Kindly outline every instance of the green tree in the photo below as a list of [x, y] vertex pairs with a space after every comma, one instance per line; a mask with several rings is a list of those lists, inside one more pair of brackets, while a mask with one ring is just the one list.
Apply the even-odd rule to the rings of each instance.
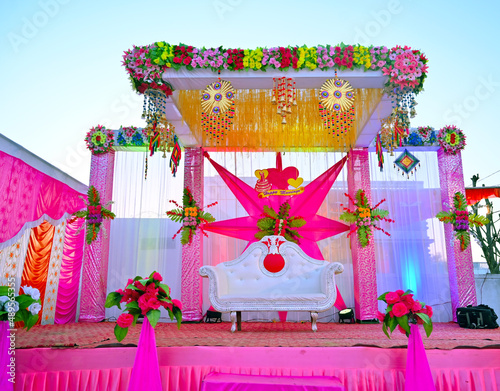
[[[480, 208], [486, 208], [485, 216], [490, 222], [480, 227], [476, 226], [471, 228], [471, 235], [478, 240], [477, 241], [483, 253], [482, 256], [487, 262], [489, 269], [492, 274], [500, 274], [500, 233], [495, 225], [496, 223], [500, 221], [500, 213], [496, 213], [497, 220], [494, 222], [494, 211], [492, 202], [488, 199], [484, 199], [485, 205], [481, 204], [482, 200], [471, 206], [473, 214], [478, 214]], [[475, 188], [480, 175], [474, 175], [471, 179]]]

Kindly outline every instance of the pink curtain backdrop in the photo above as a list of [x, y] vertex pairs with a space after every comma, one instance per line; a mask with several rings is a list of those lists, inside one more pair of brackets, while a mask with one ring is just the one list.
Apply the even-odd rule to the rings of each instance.
[[[368, 320], [375, 319], [378, 310], [377, 293], [377, 283], [374, 238], [372, 237], [366, 247], [361, 246], [355, 232], [350, 235], [353, 267], [355, 306], [355, 315], [358, 320]], [[349, 194], [354, 200], [356, 192], [360, 189], [364, 190], [369, 203], [372, 204], [371, 195], [370, 168], [367, 149], [357, 149], [351, 151], [349, 155], [348, 168], [348, 184]], [[353, 208], [352, 202], [349, 201], [349, 208]]]
[[83, 255], [85, 231], [83, 228], [78, 232], [78, 229], [85, 223], [85, 219], [78, 219], [68, 223], [66, 228], [58, 290], [54, 324], [74, 323], [76, 320], [76, 313], [80, 280]]
[[[450, 289], [452, 305], [453, 319], [456, 323], [456, 309], [460, 307], [465, 307], [468, 305], [477, 305], [474, 274], [474, 269], [470, 244], [464, 251], [461, 250], [459, 241], [455, 239], [452, 224], [444, 224]], [[454, 205], [453, 200], [455, 192], [465, 193], [462, 162], [460, 151], [455, 155], [446, 154], [441, 147], [438, 151], [438, 158], [439, 174], [441, 185], [441, 197], [443, 210], [448, 210]]]
[[[182, 245], [182, 256], [181, 299], [183, 306], [182, 316], [184, 321], [197, 321], [203, 318], [202, 307], [202, 283], [199, 271], [203, 261], [203, 234], [199, 230], [190, 244]], [[184, 176], [184, 186], [189, 188], [198, 205], [203, 206], [203, 168], [204, 162], [201, 148], [186, 148], [184, 156], [185, 157]]]
[[128, 391], [140, 391], [145, 390], [158, 391], [162, 390], [162, 384], [160, 374], [155, 335], [155, 331], [149, 322], [148, 318], [146, 316], [142, 326], [130, 381]]
[[[95, 241], [90, 245], [85, 245], [82, 283], [82, 287], [80, 303], [80, 314], [79, 321], [98, 322], [104, 319], [105, 315], [105, 302], [107, 291], [109, 244], [110, 220], [106, 219], [102, 224], [108, 234], [106, 237], [101, 229]], [[90, 185], [92, 185], [99, 191], [101, 203], [104, 204], [112, 199], [114, 164], [115, 152], [111, 151], [106, 153], [98, 155], [92, 155], [90, 175]], [[112, 205], [109, 205], [109, 209], [112, 210]]]
[[[385, 391], [404, 390], [407, 349], [385, 349], [366, 347], [349, 347], [345, 348], [329, 347], [292, 348], [288, 347], [266, 348], [242, 347], [158, 347], [158, 354], [163, 391], [199, 391], [203, 378], [211, 372], [276, 376], [336, 376], [348, 391]], [[16, 350], [16, 390], [31, 391], [79, 391], [94, 390], [123, 391], [127, 390], [136, 349], [132, 348], [88, 349], [60, 349], [38, 348]], [[497, 391], [500, 380], [500, 356], [497, 349], [464, 349], [442, 350], [433, 349], [426, 352], [435, 383], [437, 391]]]
[[[9, 365], [13, 356], [9, 355], [9, 348], [11, 340], [8, 338], [10, 334], [9, 329], [9, 321], [0, 321], [0, 390], [5, 391], [12, 391], [14, 383], [10, 382], [11, 377], [8, 373], [10, 369]], [[15, 370], [15, 364], [14, 366], [14, 372]]]
[[405, 391], [418, 391], [422, 390], [429, 391], [434, 391], [436, 390], [426, 353], [420, 333], [419, 326], [413, 323], [410, 327], [410, 334], [408, 344], [406, 370]]
[[62, 218], [66, 213], [70, 214], [81, 209], [85, 206], [83, 201], [79, 198], [82, 194], [74, 190], [67, 185], [39, 171], [19, 159], [0, 151], [0, 243], [11, 241], [15, 242], [24, 231], [23, 227], [28, 223], [28, 227], [35, 227], [44, 219], [56, 221]]

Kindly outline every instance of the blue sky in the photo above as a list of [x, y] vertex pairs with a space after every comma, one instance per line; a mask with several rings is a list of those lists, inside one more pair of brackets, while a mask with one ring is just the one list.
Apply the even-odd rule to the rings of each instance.
[[[399, 44], [422, 50], [429, 59], [429, 72], [424, 91], [418, 96], [417, 117], [412, 120], [412, 126], [428, 125], [438, 128], [452, 123], [466, 131], [468, 145], [463, 153], [465, 181], [467, 186], [473, 174], [479, 173], [482, 178], [500, 169], [498, 126], [496, 115], [500, 106], [500, 83], [498, 39], [499, 33], [499, 3], [492, 1], [474, 3], [462, 1], [448, 2], [427, 1], [411, 2], [397, 1], [269, 1], [253, 0], [161, 1], [115, 1], [47, 0], [15, 2], [3, 0], [0, 4], [0, 32], [2, 91], [0, 97], [1, 133], [83, 182], [88, 183], [90, 157], [83, 140], [88, 129], [99, 123], [111, 129], [129, 125], [144, 126], [141, 118], [142, 98], [133, 93], [121, 62], [121, 53], [135, 45], [148, 44], [160, 40], [175, 44], [180, 42], [196, 46], [253, 48], [258, 46], [353, 43], [393, 46]], [[500, 184], [500, 172], [480, 182], [489, 185]]]

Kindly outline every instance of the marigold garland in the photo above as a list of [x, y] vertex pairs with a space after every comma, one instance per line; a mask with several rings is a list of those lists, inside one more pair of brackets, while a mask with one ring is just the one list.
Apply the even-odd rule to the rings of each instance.
[[386, 217], [389, 212], [386, 210], [380, 210], [376, 208], [387, 200], [383, 199], [376, 205], [372, 208], [369, 204], [363, 189], [359, 189], [355, 196], [355, 201], [349, 194], [345, 193], [356, 208], [352, 210], [346, 207], [343, 208], [344, 212], [338, 217], [342, 220], [355, 225], [355, 228], [347, 235], [350, 236], [353, 232], [357, 232], [359, 242], [362, 247], [366, 247], [369, 243], [372, 232], [371, 227], [384, 232], [387, 236], [391, 235], [383, 229], [375, 225], [375, 222], [380, 221], [393, 222], [395, 221]]
[[[203, 224], [216, 221], [215, 219], [210, 213], [203, 211], [203, 209], [198, 206], [189, 188], [184, 188], [183, 201], [183, 206], [179, 205], [176, 201], [170, 200], [171, 203], [175, 204], [178, 208], [166, 212], [167, 216], [175, 222], [181, 222], [183, 225], [172, 238], [173, 240], [181, 232], [181, 244], [185, 245], [187, 244], [191, 244], [193, 238], [196, 234], [196, 230], [199, 228], [203, 235], [208, 236], [202, 227]], [[218, 201], [206, 206], [208, 208], [217, 205]]]
[[299, 244], [299, 238], [303, 237], [297, 232], [299, 231], [292, 229], [301, 227], [306, 224], [306, 220], [301, 217], [293, 217], [289, 215], [290, 205], [287, 201], [280, 205], [279, 211], [275, 212], [272, 208], [265, 205], [264, 208], [263, 217], [257, 221], [257, 226], [260, 230], [254, 235], [259, 240], [268, 235], [278, 235], [282, 236], [287, 240]]
[[[102, 222], [106, 219], [115, 219], [115, 214], [106, 207], [114, 202], [110, 201], [103, 205], [100, 202], [100, 195], [96, 188], [91, 185], [88, 190], [87, 195], [87, 201], [84, 200], [87, 206], [87, 209], [73, 213], [73, 216], [85, 219], [87, 228], [86, 233], [86, 243], [90, 244], [96, 239], [101, 227]], [[106, 230], [103, 226], [102, 230]]]
[[455, 233], [455, 237], [459, 240], [461, 251], [464, 251], [468, 246], [470, 242], [470, 237], [469, 228], [472, 226], [482, 226], [488, 224], [489, 220], [484, 216], [473, 214], [469, 214], [467, 210], [467, 203], [464, 194], [460, 192], [456, 192], [453, 199], [454, 208], [448, 211], [439, 212], [436, 216], [441, 222], [453, 224]]

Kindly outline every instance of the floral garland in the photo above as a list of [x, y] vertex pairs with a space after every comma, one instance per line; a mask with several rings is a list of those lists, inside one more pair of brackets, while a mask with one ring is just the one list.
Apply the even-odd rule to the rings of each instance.
[[147, 129], [141, 129], [134, 126], [128, 127], [122, 127], [118, 130], [117, 135], [115, 142], [116, 145], [125, 146], [142, 146], [148, 144], [148, 140]]
[[100, 154], [105, 153], [111, 150], [112, 148], [114, 136], [112, 131], [107, 129], [103, 125], [99, 125], [96, 127], [92, 127], [87, 134], [85, 139], [88, 149], [94, 154]]
[[[175, 204], [177, 208], [167, 212], [166, 213], [169, 218], [176, 222], [182, 222], [182, 226], [173, 237], [173, 240], [182, 230], [181, 239], [181, 244], [186, 245], [191, 243], [198, 227], [203, 234], [203, 235], [208, 236], [201, 225], [207, 223], [214, 222], [215, 218], [210, 213], [203, 211], [203, 209], [198, 206], [189, 188], [184, 188], [183, 201], [183, 206], [179, 205], [176, 201], [170, 200], [171, 203]], [[206, 206], [208, 208], [217, 205], [217, 201]]]
[[462, 130], [453, 125], [449, 125], [442, 128], [439, 132], [437, 138], [440, 145], [443, 149], [445, 153], [455, 155], [461, 150], [465, 148], [466, 143], [466, 139], [464, 134]]
[[410, 323], [415, 324], [423, 324], [427, 337], [431, 335], [433, 328], [431, 317], [433, 316], [433, 311], [432, 307], [413, 298], [413, 294], [410, 289], [405, 292], [401, 290], [393, 292], [386, 292], [377, 299], [383, 301], [387, 304], [385, 314], [378, 311], [377, 317], [383, 323], [383, 330], [387, 337], [390, 338], [389, 332], [392, 333], [396, 327], [403, 334], [410, 335]]
[[370, 206], [366, 197], [364, 190], [359, 189], [355, 196], [355, 201], [349, 194], [345, 193], [356, 208], [352, 210], [346, 207], [343, 208], [344, 211], [339, 218], [344, 221], [352, 224], [356, 224], [355, 228], [347, 235], [350, 236], [353, 232], [357, 232], [358, 240], [362, 247], [366, 247], [369, 243], [372, 232], [372, 227], [383, 232], [390, 237], [390, 234], [383, 229], [375, 225], [375, 222], [380, 221], [393, 222], [395, 221], [386, 217], [389, 213], [387, 210], [380, 210], [376, 208], [387, 200], [381, 200], [378, 204], [373, 207]]
[[254, 235], [259, 240], [268, 235], [278, 235], [282, 236], [287, 240], [299, 244], [299, 238], [302, 238], [298, 231], [291, 228], [298, 228], [303, 226], [306, 224], [306, 220], [301, 217], [292, 217], [289, 215], [290, 205], [287, 201], [281, 204], [277, 214], [272, 208], [265, 205], [264, 208], [263, 217], [258, 220], [257, 225], [259, 231]]
[[[90, 244], [96, 239], [101, 227], [103, 220], [108, 219], [115, 219], [115, 214], [106, 207], [114, 202], [109, 200], [105, 205], [101, 205], [99, 192], [97, 190], [94, 186], [90, 186], [87, 193], [87, 201], [84, 200], [87, 206], [87, 209], [73, 213], [73, 216], [80, 218], [85, 218], [87, 227], [86, 234], [86, 243]], [[105, 227], [101, 228], [105, 231]]]
[[441, 222], [453, 224], [456, 237], [460, 242], [461, 251], [464, 251], [468, 246], [470, 242], [470, 237], [469, 228], [472, 226], [482, 226], [488, 224], [489, 220], [484, 216], [473, 214], [469, 214], [467, 210], [467, 203], [464, 194], [460, 192], [456, 192], [453, 200], [454, 208], [448, 211], [439, 212], [436, 216]]
[[27, 331], [36, 324], [39, 318], [39, 313], [42, 308], [40, 298], [40, 293], [38, 289], [27, 286], [21, 287], [24, 293], [15, 296], [13, 286], [0, 286], [0, 321], [9, 321], [9, 328], [14, 329], [15, 327], [15, 322], [23, 322], [23, 326]]
[[437, 142], [437, 138], [435, 130], [429, 126], [425, 126], [423, 127], [419, 127], [415, 130], [411, 131], [409, 135], [405, 141], [405, 145], [418, 146], [433, 145]]
[[397, 102], [411, 94], [417, 94], [422, 90], [427, 71], [427, 59], [420, 51], [398, 46], [389, 49], [384, 46], [347, 45], [342, 43], [338, 45], [318, 45], [317, 47], [295, 46], [248, 49], [233, 48], [227, 49], [222, 47], [214, 48], [197, 48], [183, 44], [172, 45], [162, 41], [145, 46], [136, 46], [124, 52], [122, 64], [130, 76], [134, 90], [143, 93], [149, 88], [163, 90], [167, 96], [172, 94], [173, 87], [161, 78], [167, 68], [192, 70], [201, 69], [240, 71], [244, 70], [265, 71], [269, 69], [289, 70], [314, 69], [319, 68], [323, 70], [334, 69], [338, 70], [361, 69], [374, 71], [381, 70], [390, 77], [385, 88]]
[[126, 336], [128, 332], [128, 328], [135, 325], [140, 315], [146, 316], [152, 327], [154, 328], [159, 320], [161, 314], [160, 307], [164, 307], [167, 310], [171, 320], [176, 319], [178, 328], [180, 328], [182, 317], [182, 305], [180, 301], [171, 298], [170, 293], [171, 291], [169, 286], [162, 283], [163, 278], [160, 274], [154, 271], [147, 279], [137, 275], [134, 279], [129, 279], [124, 289], [119, 289], [114, 292], [110, 292], [106, 298], [105, 307], [109, 308], [116, 306], [121, 310], [121, 303], [125, 303], [125, 309], [128, 313], [122, 313], [118, 318], [114, 329], [114, 333], [118, 341], [122, 341]]

